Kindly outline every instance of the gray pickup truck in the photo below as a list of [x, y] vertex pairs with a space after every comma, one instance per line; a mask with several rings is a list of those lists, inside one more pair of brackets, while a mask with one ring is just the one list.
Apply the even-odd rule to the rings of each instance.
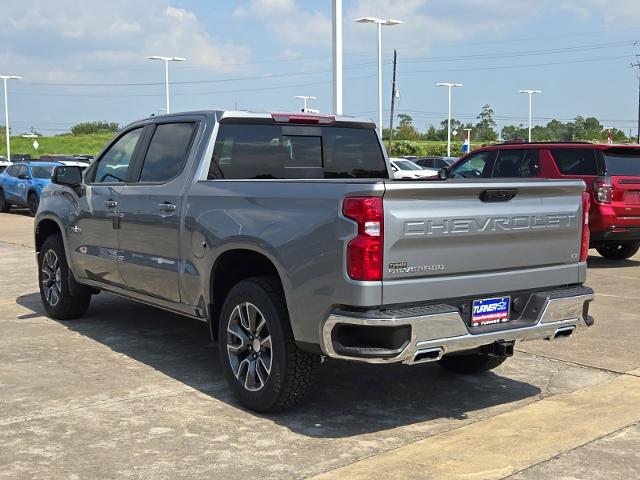
[[247, 408], [265, 412], [292, 407], [302, 399], [310, 387], [314, 371], [324, 357], [364, 362], [413, 364], [436, 361], [451, 372], [476, 373], [495, 368], [513, 353], [514, 341], [566, 337], [594, 322], [587, 312], [594, 292], [585, 286], [588, 237], [583, 181], [443, 178], [396, 182], [373, 124], [367, 120], [320, 115], [203, 111], [153, 117], [126, 126], [83, 173], [75, 166], [56, 167], [51, 184], [43, 194], [34, 226], [42, 301], [50, 317], [70, 320], [86, 313], [92, 294], [106, 291], [207, 322], [218, 347], [224, 376], [237, 398]]

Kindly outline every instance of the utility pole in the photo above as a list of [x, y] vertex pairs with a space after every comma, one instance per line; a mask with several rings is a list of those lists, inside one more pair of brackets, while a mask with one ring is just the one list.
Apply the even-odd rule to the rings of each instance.
[[397, 61], [397, 50], [394, 49], [393, 66], [392, 92], [391, 97], [390, 125], [389, 133], [388, 150], [388, 154], [390, 158], [392, 155], [393, 125], [395, 104], [396, 92], [397, 94], [396, 85]]

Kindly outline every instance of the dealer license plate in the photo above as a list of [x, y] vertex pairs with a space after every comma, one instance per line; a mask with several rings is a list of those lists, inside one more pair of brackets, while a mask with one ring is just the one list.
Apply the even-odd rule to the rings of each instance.
[[509, 321], [510, 303], [510, 296], [498, 297], [486, 299], [482, 299], [474, 300], [472, 306], [471, 327], [501, 323]]

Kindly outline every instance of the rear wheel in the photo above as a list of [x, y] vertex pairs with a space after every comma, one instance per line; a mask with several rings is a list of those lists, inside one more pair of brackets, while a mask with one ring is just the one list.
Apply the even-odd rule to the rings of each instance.
[[44, 307], [50, 317], [55, 319], [66, 320], [81, 317], [88, 309], [91, 298], [90, 294], [72, 296], [70, 293], [68, 277], [69, 273], [61, 235], [50, 235], [44, 242], [38, 256], [39, 272], [39, 282], [41, 298]]
[[478, 353], [463, 354], [448, 356], [444, 356], [438, 363], [447, 370], [460, 374], [475, 374], [491, 370], [505, 362], [509, 355], [492, 355], [478, 352]]
[[640, 242], [634, 242], [632, 243], [608, 243], [597, 247], [597, 252], [603, 257], [612, 260], [618, 260], [627, 259], [635, 255], [640, 248]]
[[1, 189], [0, 192], [0, 212], [4, 213], [9, 212], [10, 208], [10, 204], [7, 201], [3, 191]]
[[277, 280], [271, 277], [254, 277], [240, 282], [231, 289], [223, 305], [219, 325], [219, 354], [225, 379], [236, 397], [246, 408], [261, 412], [270, 412], [287, 409], [301, 402], [310, 389], [313, 375], [319, 361], [319, 356], [304, 352], [298, 348], [294, 340], [282, 290]]
[[37, 196], [35, 193], [31, 192], [28, 196], [28, 204], [29, 212], [31, 216], [35, 216], [37, 212], [39, 204], [39, 201]]

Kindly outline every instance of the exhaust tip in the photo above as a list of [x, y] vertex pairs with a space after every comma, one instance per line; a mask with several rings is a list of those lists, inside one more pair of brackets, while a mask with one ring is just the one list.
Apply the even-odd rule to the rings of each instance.
[[565, 327], [557, 329], [553, 337], [554, 340], [560, 338], [567, 338], [572, 336], [575, 331], [575, 326], [571, 326], [569, 327]]
[[444, 352], [442, 347], [435, 348], [427, 349], [417, 351], [413, 358], [412, 363], [422, 363], [438, 361], [442, 358]]

